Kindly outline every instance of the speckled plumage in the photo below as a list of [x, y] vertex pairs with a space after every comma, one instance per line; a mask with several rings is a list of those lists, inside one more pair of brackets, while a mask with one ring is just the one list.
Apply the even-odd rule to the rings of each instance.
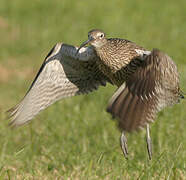
[[123, 39], [115, 38], [107, 39], [103, 31], [97, 30], [91, 30], [88, 35], [89, 39], [88, 41], [93, 47], [96, 53], [99, 58], [96, 62], [100, 70], [114, 85], [118, 86], [119, 90], [113, 95], [107, 108], [107, 111], [111, 113], [113, 117], [118, 118], [120, 129], [126, 131], [133, 131], [146, 126], [147, 123], [152, 122], [155, 118], [157, 113], [163, 108], [174, 104], [178, 102], [181, 96], [179, 85], [179, 77], [176, 65], [174, 63], [170, 57], [164, 53], [156, 49], [150, 52], [130, 41]]
[[[108, 39], [104, 38], [94, 41], [92, 46], [85, 48], [81, 48], [81, 51], [77, 53], [77, 48], [73, 46], [61, 43], [58, 43], [48, 54], [29, 90], [21, 102], [13, 108], [9, 110], [9, 114], [12, 119], [11, 124], [17, 126], [28, 122], [41, 111], [58, 100], [67, 97], [90, 92], [96, 89], [101, 85], [105, 85], [107, 81], [119, 87], [119, 90], [114, 94], [109, 103], [107, 110], [109, 112], [115, 117], [119, 117], [119, 127], [124, 130], [129, 131], [135, 130], [141, 127], [144, 127], [146, 123], [153, 121], [157, 112], [168, 105], [172, 105], [178, 101], [180, 96], [179, 85], [179, 78], [176, 66], [169, 56], [158, 50], [148, 51], [132, 42], [127, 40], [116, 38]], [[89, 32], [89, 37], [99, 34], [99, 30], [94, 30]]]
[[112, 100], [107, 109], [114, 117], [118, 117], [119, 121], [119, 126], [122, 130], [129, 131], [135, 130], [140, 127], [144, 127], [148, 123], [152, 122], [155, 118], [157, 113], [165, 107], [172, 105], [179, 102], [181, 95], [179, 87], [179, 78], [176, 66], [173, 62], [170, 57], [156, 49], [154, 49], [150, 55], [145, 60], [140, 63], [138, 68], [136, 68], [135, 72], [130, 75], [126, 80], [125, 87], [123, 87], [121, 92]]
[[[135, 50], [135, 49], [139, 49], [143, 51], [145, 51], [145, 49], [141, 47], [130, 41], [122, 39], [117, 38], [107, 39], [107, 43], [100, 48], [95, 48], [97, 53], [98, 57], [100, 57], [101, 61], [97, 61], [98, 65], [100, 69], [104, 74], [108, 76], [115, 85], [119, 86], [125, 82], [126, 78], [127, 75], [131, 73], [130, 70], [134, 71], [131, 68], [128, 69], [129, 66], [127, 66], [131, 61], [132, 60], [138, 57], [139, 57], [139, 55]], [[139, 64], [140, 62], [140, 58], [139, 61], [134, 61], [133, 66], [134, 64], [134, 70], [135, 70], [135, 63]]]
[[[131, 132], [138, 129], [147, 126], [147, 140], [149, 156], [151, 160], [151, 150], [149, 128], [148, 124], [156, 118], [157, 113], [165, 107], [178, 103], [180, 98], [183, 98], [179, 86], [179, 77], [176, 65], [169, 56], [159, 50], [155, 49], [149, 51], [141, 47], [130, 41], [116, 38], [107, 39], [102, 31], [98, 30], [93, 30], [88, 33], [88, 41], [84, 42], [79, 48], [62, 43], [58, 43], [51, 50], [45, 59], [39, 71], [25, 96], [19, 104], [9, 110], [9, 117], [12, 118], [11, 125], [16, 126], [27, 123], [35, 117], [38, 113], [62, 98], [88, 93], [97, 89], [100, 85], [104, 85], [108, 82], [119, 87], [110, 100], [108, 105], [107, 110], [112, 116], [117, 118], [119, 127], [122, 131], [121, 142], [121, 147], [126, 157], [127, 153], [126, 138], [123, 131]], [[92, 45], [88, 47], [83, 47], [88, 43]]]
[[81, 94], [85, 94], [97, 89], [101, 85], [106, 85], [107, 79], [97, 66], [95, 62], [97, 58], [94, 54], [93, 48], [85, 48], [76, 56], [77, 47], [72, 46], [61, 43], [59, 43], [54, 46], [45, 59], [37, 75], [27, 93], [20, 103], [14, 107], [9, 110], [9, 117], [12, 117], [11, 125], [15, 126], [22, 125], [29, 122], [31, 120], [42, 110], [46, 108], [57, 101], [63, 98], [77, 95]]

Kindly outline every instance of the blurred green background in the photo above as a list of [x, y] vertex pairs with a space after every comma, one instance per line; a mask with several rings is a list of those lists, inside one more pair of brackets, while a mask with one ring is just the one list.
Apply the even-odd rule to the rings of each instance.
[[171, 108], [166, 109], [160, 113], [155, 123], [151, 125], [151, 134], [153, 142], [153, 160], [149, 162], [147, 156], [144, 131], [128, 135], [128, 143], [130, 156], [128, 161], [124, 160], [119, 144], [119, 138], [120, 134], [110, 116], [105, 111], [106, 104], [116, 87], [108, 86], [88, 95], [70, 98], [60, 101], [43, 112], [30, 124], [13, 130], [9, 126], [4, 112], [17, 103], [24, 96], [39, 68], [44, 58], [56, 42], [63, 42], [77, 46], [87, 39], [87, 32], [95, 27], [104, 30], [108, 37], [118, 37], [131, 40], [148, 49], [158, 48], [170, 55], [175, 60], [179, 70], [182, 90], [186, 91], [186, 0], [163, 0], [150, 1], [146, 0], [109, 0], [105, 1], [71, 0], [34, 0], [30, 1], [20, 0], [0, 0], [0, 118], [1, 122], [0, 131], [0, 179], [186, 179], [186, 121], [185, 100]]

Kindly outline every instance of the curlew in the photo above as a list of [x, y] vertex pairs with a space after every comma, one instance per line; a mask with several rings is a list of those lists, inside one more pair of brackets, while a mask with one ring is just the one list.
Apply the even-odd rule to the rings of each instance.
[[[177, 68], [173, 61], [168, 55], [157, 49], [150, 51], [128, 40], [116, 38], [106, 38], [105, 33], [100, 30], [91, 30], [88, 34], [88, 40], [78, 47], [73, 46], [62, 43], [56, 44], [47, 55], [39, 71], [26, 94], [19, 104], [9, 110], [9, 117], [12, 118], [10, 125], [17, 126], [27, 123], [31, 120], [41, 111], [60, 99], [68, 97], [91, 92], [97, 89], [101, 85], [105, 86], [107, 82], [117, 86], [118, 88], [111, 98], [108, 104], [107, 111], [112, 114], [112, 117], [117, 119], [118, 125], [121, 132], [120, 142], [123, 153], [126, 159], [128, 155], [127, 140], [124, 132], [131, 132], [146, 127], [146, 134], [147, 147], [149, 159], [152, 159], [152, 151], [150, 134], [149, 123], [155, 120], [157, 113], [164, 108], [178, 103], [180, 99], [184, 97], [181, 92], [179, 85], [179, 77]], [[88, 43], [91, 46], [85, 47]]]

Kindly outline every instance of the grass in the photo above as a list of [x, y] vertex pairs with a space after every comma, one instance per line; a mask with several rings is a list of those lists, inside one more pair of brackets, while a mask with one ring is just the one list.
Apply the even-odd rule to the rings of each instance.
[[87, 32], [93, 28], [103, 29], [109, 37], [119, 37], [131, 40], [149, 49], [156, 47], [169, 54], [175, 61], [179, 68], [181, 85], [182, 89], [186, 91], [186, 45], [186, 24], [185, 20], [186, 4], [185, 0], [176, 1], [172, 0], [156, 1], [141, 0], [131, 1], [112, 0], [101, 1], [49, 0], [41, 1], [35, 0], [31, 1], [17, 0], [11, 1], [1, 0], [0, 5], [0, 108], [0, 179], [100, 179], [186, 179], [186, 135], [185, 131], [186, 121], [185, 101], [171, 108], [166, 109], [160, 113], [155, 123], [151, 125], [151, 134], [153, 141], [153, 160], [149, 161], [147, 156], [144, 131], [128, 135], [128, 142], [130, 155], [128, 161], [124, 160], [119, 144], [119, 138], [120, 134], [110, 116], [104, 111], [109, 98], [115, 89], [108, 84], [106, 88], [102, 88], [88, 95], [69, 98], [58, 102], [37, 116], [33, 122], [26, 126], [13, 130], [8, 127], [4, 112], [19, 101], [24, 95], [46, 55], [53, 45], [61, 41], [69, 44], [78, 45], [87, 38]]

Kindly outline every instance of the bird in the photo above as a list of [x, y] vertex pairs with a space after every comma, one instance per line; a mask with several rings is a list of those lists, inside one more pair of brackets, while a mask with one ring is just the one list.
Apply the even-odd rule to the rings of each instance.
[[64, 98], [82, 94], [86, 94], [98, 89], [100, 86], [104, 86], [108, 83], [118, 87], [110, 99], [107, 106], [106, 111], [111, 114], [118, 124], [118, 128], [121, 132], [120, 141], [121, 148], [125, 158], [128, 159], [128, 152], [126, 132], [130, 133], [146, 127], [146, 137], [148, 156], [152, 160], [152, 144], [150, 134], [150, 129], [149, 124], [155, 120], [159, 111], [166, 107], [180, 102], [180, 99], [184, 97], [179, 85], [179, 75], [177, 67], [171, 58], [165, 53], [157, 49], [147, 50], [131, 41], [125, 39], [115, 38], [107, 38], [104, 32], [98, 29], [94, 29], [88, 32], [88, 40], [84, 42], [78, 47], [63, 43], [58, 43], [50, 50], [31, 85], [23, 99], [16, 105], [12, 108], [8, 110], [8, 117], [11, 118], [10, 125], [15, 126], [19, 126], [30, 122], [38, 113], [54, 103]]

